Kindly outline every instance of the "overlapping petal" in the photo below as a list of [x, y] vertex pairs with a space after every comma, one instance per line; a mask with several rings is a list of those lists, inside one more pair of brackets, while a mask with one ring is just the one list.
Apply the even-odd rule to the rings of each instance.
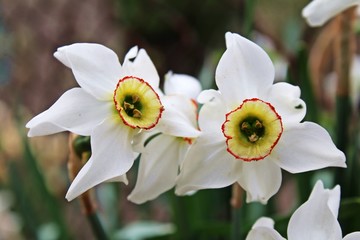
[[76, 43], [71, 45], [60, 47], [54, 54], [55, 57], [65, 65], [71, 69], [79, 85], [87, 92], [100, 100], [111, 100], [112, 98], [113, 92], [119, 79], [121, 67], [117, 55], [110, 49], [100, 44], [86, 43]]
[[[308, 200], [297, 209], [291, 217], [288, 225], [287, 234], [289, 240], [301, 240], [305, 239], [312, 240], [338, 240], [342, 239], [342, 231], [340, 225], [337, 220], [338, 211], [340, 202], [340, 188], [338, 185], [332, 189], [324, 189], [323, 183], [321, 181], [317, 181]], [[263, 239], [283, 239], [273, 228], [273, 223], [272, 219], [262, 217], [253, 226], [246, 239], [248, 240]], [[354, 240], [360, 238], [360, 232], [354, 232], [345, 236], [343, 240]]]
[[176, 194], [180, 195], [184, 195], [191, 191], [207, 188], [219, 188], [228, 186], [235, 182], [239, 176], [239, 171], [242, 166], [242, 162], [237, 160], [227, 153], [225, 144], [223, 141], [212, 134], [204, 134], [197, 138], [197, 139], [187, 154], [183, 163], [178, 179], [177, 178]]
[[273, 196], [280, 188], [282, 176], [280, 167], [271, 161], [269, 157], [259, 161], [244, 162], [241, 169], [239, 173], [238, 183], [246, 190], [247, 194], [246, 202], [258, 201], [264, 204], [266, 204], [269, 198]]
[[246, 240], [286, 240], [275, 230], [274, 229], [274, 221], [270, 218], [262, 217], [257, 220], [248, 234], [246, 238]]
[[337, 149], [327, 131], [317, 124], [310, 122], [306, 122], [290, 126], [283, 132], [282, 136], [273, 151], [271, 155], [274, 161], [282, 168], [292, 173], [297, 173], [319, 169], [331, 166], [336, 167], [346, 167], [345, 160], [345, 156], [341, 151]]
[[175, 186], [175, 182], [178, 172], [178, 160], [183, 156], [182, 152], [187, 150], [182, 148], [187, 144], [178, 144], [182, 142], [182, 140], [172, 136], [161, 134], [153, 139], [147, 144], [145, 149], [141, 156], [139, 166], [139, 170], [138, 172], [136, 186], [128, 197], [129, 200], [138, 204], [154, 199], [164, 192]]
[[310, 26], [315, 27], [321, 26], [327, 22], [330, 19], [350, 7], [360, 4], [360, 0], [314, 0], [308, 4], [302, 11], [302, 15]]
[[275, 73], [273, 65], [269, 57], [264, 50], [254, 43], [244, 38], [237, 34], [227, 32], [226, 35], [226, 42], [227, 48], [220, 60], [216, 69], [216, 83], [220, 91], [223, 95], [225, 101], [230, 108], [236, 108], [244, 99], [249, 98], [257, 97], [262, 95], [269, 89], [273, 82]]
[[301, 122], [305, 116], [306, 112], [306, 105], [304, 101], [300, 97], [300, 88], [284, 82], [280, 82], [275, 84], [271, 87], [267, 101], [271, 103], [275, 108], [278, 113], [282, 116], [282, 121], [285, 128], [288, 124]]
[[342, 239], [344, 240], [359, 240], [360, 238], [360, 232], [355, 232], [351, 233], [347, 235]]
[[29, 137], [36, 136], [47, 135], [63, 131], [70, 131], [80, 135], [90, 135], [91, 132], [96, 125], [100, 124], [111, 111], [111, 104], [109, 103], [100, 101], [80, 88], [74, 88], [67, 91], [47, 110], [36, 116], [27, 123], [26, 127], [30, 129], [28, 133]]
[[168, 72], [165, 77], [164, 88], [164, 93], [167, 95], [182, 95], [186, 96], [191, 99], [196, 99], [199, 94], [201, 91], [201, 86], [199, 81], [195, 78], [191, 76], [184, 74], [175, 74], [171, 72]]
[[[288, 230], [288, 238], [292, 240], [301, 240], [305, 239], [314, 240], [340, 240], [342, 237], [341, 229], [336, 217], [333, 212], [329, 207], [328, 203], [334, 197], [338, 199], [340, 198], [340, 190], [339, 185], [332, 190], [326, 190], [324, 189], [321, 181], [318, 181], [315, 186], [311, 195], [308, 201], [301, 205], [294, 213], [289, 221]], [[330, 192], [335, 192], [334, 194], [330, 194]]]
[[117, 121], [112, 117], [106, 119], [99, 125], [95, 128], [91, 136], [92, 156], [80, 171], [72, 183], [66, 195], [67, 200], [71, 200], [78, 196], [87, 190], [103, 182], [116, 179], [127, 172], [133, 164], [135, 155], [131, 147], [131, 140], [136, 130], [123, 126], [121, 122]]
[[159, 122], [156, 128], [163, 133], [174, 136], [180, 137], [184, 137], [193, 138], [199, 136], [200, 132], [197, 128], [196, 118], [197, 110], [197, 106], [188, 98], [184, 96], [178, 95], [173, 95], [171, 96], [165, 96], [162, 98], [162, 102], [165, 109]]
[[[145, 50], [141, 49], [136, 52], [137, 48], [136, 47], [131, 49], [125, 59], [120, 76], [120, 78], [127, 76], [135, 76], [142, 79], [151, 85], [156, 91], [159, 86], [160, 79], [156, 69], [153, 63]], [[137, 55], [134, 54], [137, 53]]]
[[221, 129], [221, 125], [224, 124], [226, 111], [225, 104], [221, 95], [220, 92], [213, 90], [206, 90], [201, 92], [198, 98], [198, 101], [205, 104], [201, 108], [199, 113], [199, 117], [198, 121], [200, 129], [204, 132], [215, 132], [218, 136], [223, 136]]

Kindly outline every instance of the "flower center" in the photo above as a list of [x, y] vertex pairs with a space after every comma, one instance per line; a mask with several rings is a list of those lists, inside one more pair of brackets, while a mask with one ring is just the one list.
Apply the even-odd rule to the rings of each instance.
[[279, 140], [283, 130], [281, 118], [273, 106], [269, 103], [256, 98], [251, 99], [246, 99], [240, 106], [226, 114], [226, 119], [222, 126], [222, 130], [225, 137], [226, 137], [227, 151], [237, 158], [246, 161], [260, 160], [269, 155]]
[[118, 111], [119, 115], [124, 123], [130, 127], [135, 128], [150, 129], [155, 126], [158, 122], [164, 109], [158, 95], [150, 85], [142, 79], [132, 76], [128, 76], [120, 79], [115, 89], [113, 98], [116, 110]]

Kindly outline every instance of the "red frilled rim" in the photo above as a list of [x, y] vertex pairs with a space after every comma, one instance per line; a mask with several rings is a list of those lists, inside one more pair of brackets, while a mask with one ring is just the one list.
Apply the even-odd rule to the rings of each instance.
[[[118, 82], [114, 91], [113, 98], [113, 100], [115, 104], [116, 109], [118, 112], [124, 124], [134, 129], [137, 128], [148, 130], [149, 130], [156, 126], [158, 123], [161, 117], [163, 112], [165, 109], [162, 103], [158, 94], [153, 88], [150, 84], [141, 78], [133, 76], [126, 76], [121, 79]], [[116, 92], [121, 83], [129, 79], [135, 79], [139, 81], [139, 82], [147, 85], [155, 94], [161, 106], [159, 110], [159, 114], [155, 122], [149, 126], [145, 127], [137, 126], [138, 125], [133, 125], [127, 122], [124, 118], [120, 113], [123, 109], [122, 106], [119, 110], [118, 107], [118, 103], [116, 99]]]
[[[237, 159], [240, 159], [247, 162], [256, 161], [262, 160], [263, 159], [269, 155], [270, 155], [273, 149], [277, 144], [283, 132], [283, 128], [282, 119], [273, 106], [269, 103], [257, 98], [252, 98], [250, 99], [245, 99], [240, 106], [229, 112], [225, 115], [226, 119], [222, 125], [221, 129], [223, 133], [226, 138], [227, 151]], [[251, 158], [244, 158], [239, 156], [231, 150], [228, 146], [228, 141], [234, 137], [225, 134], [225, 124], [230, 121], [228, 118], [230, 114], [231, 114], [241, 109], [246, 102], [256, 102], [254, 101], [259, 101], [264, 103], [269, 106], [270, 109], [275, 113], [276, 117], [280, 120], [281, 130], [273, 144], [272, 144], [268, 153], [262, 156]]]

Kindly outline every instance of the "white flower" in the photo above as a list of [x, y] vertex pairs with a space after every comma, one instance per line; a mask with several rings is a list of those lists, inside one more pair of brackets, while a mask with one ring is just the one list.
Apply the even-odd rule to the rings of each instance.
[[247, 191], [247, 202], [256, 201], [266, 203], [270, 197], [277, 192], [281, 184], [281, 168], [292, 173], [298, 173], [331, 166], [345, 167], [345, 155], [337, 149], [325, 129], [314, 123], [310, 122], [300, 123], [306, 112], [306, 105], [300, 98], [300, 89], [287, 83], [279, 83], [273, 84], [274, 74], [274, 68], [268, 56], [260, 47], [248, 40], [236, 34], [226, 33], [226, 40], [227, 49], [221, 58], [216, 70], [216, 81], [219, 91], [211, 90], [203, 91], [197, 100], [204, 103], [199, 114], [199, 126], [202, 132], [200, 136], [190, 149], [184, 161], [177, 183], [176, 194], [183, 195], [190, 191], [208, 188], [221, 188], [237, 182]]
[[164, 111], [163, 117], [158, 124], [161, 125], [163, 119], [171, 118], [176, 119], [173, 125], [167, 123], [169, 129], [181, 127], [182, 136], [174, 136], [167, 131], [168, 128], [162, 128], [162, 133], [151, 140], [144, 147], [144, 143], [150, 135], [157, 134], [152, 131], [144, 134], [140, 134], [136, 142], [137, 151], [141, 153], [139, 168], [136, 186], [128, 197], [129, 200], [135, 203], [140, 204], [156, 198], [162, 193], [174, 187], [176, 178], [178, 174], [179, 168], [183, 160], [186, 153], [194, 140], [200, 133], [197, 126], [197, 104], [192, 99], [196, 98], [201, 91], [201, 87], [199, 81], [192, 77], [181, 74], [172, 74], [171, 72], [166, 75], [164, 86], [164, 91], [166, 95], [162, 99], [165, 109], [176, 109], [179, 114], [177, 118], [167, 115], [171, 112]]
[[353, 6], [359, 5], [360, 1], [358, 0], [312, 0], [302, 11], [302, 15], [310, 26], [315, 27], [321, 26], [325, 24], [328, 20], [337, 15], [343, 11]]
[[[144, 49], [132, 48], [125, 57], [123, 65], [120, 65], [117, 55], [111, 50], [99, 44], [80, 43], [62, 47], [55, 52], [54, 56], [72, 70], [76, 80], [81, 87], [71, 89], [64, 93], [56, 103], [47, 110], [30, 120], [26, 126], [30, 128], [28, 136], [40, 136], [65, 131], [70, 131], [80, 135], [91, 136], [91, 143], [92, 153], [91, 157], [78, 174], [72, 183], [66, 195], [67, 200], [71, 200], [92, 187], [104, 181], [121, 181], [128, 183], [125, 174], [133, 164], [135, 154], [132, 149], [131, 143], [134, 135], [141, 130], [152, 129], [158, 123], [164, 109], [160, 99], [161, 93], [159, 89], [159, 77], [152, 62]], [[173, 129], [174, 133], [178, 129]]]
[[[317, 181], [308, 200], [295, 211], [290, 219], [288, 226], [287, 233], [289, 240], [342, 240], [342, 231], [337, 219], [340, 200], [340, 188], [338, 185], [332, 190], [326, 189], [325, 190], [321, 181]], [[274, 223], [272, 219], [263, 217], [256, 221], [248, 235], [246, 240], [281, 240], [285, 239], [274, 229]], [[356, 240], [360, 239], [360, 232], [355, 232], [345, 236], [343, 240]]]

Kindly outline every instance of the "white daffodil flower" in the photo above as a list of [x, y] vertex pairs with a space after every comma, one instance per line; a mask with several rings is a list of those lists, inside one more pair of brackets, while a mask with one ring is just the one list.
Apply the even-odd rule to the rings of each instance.
[[[72, 183], [65, 197], [70, 201], [87, 190], [104, 181], [121, 181], [127, 183], [125, 174], [133, 164], [135, 154], [131, 145], [134, 135], [140, 131], [152, 129], [156, 126], [165, 110], [160, 98], [162, 94], [159, 88], [159, 77], [154, 65], [144, 49], [133, 48], [126, 54], [123, 65], [120, 64], [117, 56], [113, 51], [102, 45], [86, 43], [79, 43], [59, 48], [54, 54], [57, 59], [72, 70], [76, 80], [81, 88], [76, 87], [65, 92], [50, 108], [29, 121], [26, 126], [29, 130], [28, 137], [52, 134], [63, 131], [69, 131], [80, 135], [91, 136], [91, 143], [92, 153], [91, 157], [78, 174]], [[175, 128], [170, 130], [175, 133], [180, 128]]]
[[[139, 168], [136, 185], [127, 199], [138, 204], [154, 199], [166, 191], [174, 187], [176, 178], [178, 175], [179, 167], [183, 160], [186, 153], [194, 140], [200, 133], [197, 126], [197, 105], [194, 100], [201, 91], [201, 87], [199, 81], [190, 76], [179, 74], [174, 74], [170, 72], [165, 77], [164, 89], [165, 95], [162, 99], [165, 109], [171, 108], [176, 109], [179, 116], [173, 126], [168, 124], [169, 128], [177, 127], [181, 127], [184, 136], [179, 136], [169, 135], [166, 128], [162, 128], [163, 132], [150, 141], [144, 147], [144, 143], [151, 134], [156, 134], [150, 132], [140, 135], [137, 141], [137, 151], [141, 153]], [[159, 123], [160, 126], [163, 119], [167, 119], [170, 112], [164, 111], [163, 116]]]
[[360, 0], [312, 0], [302, 11], [302, 15], [306, 20], [309, 25], [313, 27], [318, 27], [323, 25], [329, 20], [343, 11], [349, 8], [360, 4]]
[[265, 204], [278, 190], [281, 184], [281, 168], [292, 173], [298, 173], [322, 168], [330, 166], [341, 167], [346, 167], [344, 154], [335, 146], [326, 130], [312, 122], [301, 122], [306, 113], [306, 105], [300, 98], [300, 89], [285, 82], [273, 84], [274, 74], [274, 68], [269, 57], [259, 46], [237, 34], [227, 33], [226, 38], [227, 49], [219, 61], [216, 71], [216, 81], [219, 91], [211, 90], [205, 90], [198, 96], [198, 101], [204, 103], [199, 113], [199, 127], [202, 132], [190, 149], [184, 161], [177, 182], [176, 193], [182, 195], [188, 192], [208, 188], [220, 188], [238, 182], [247, 193], [247, 202], [259, 201]]
[[[288, 225], [287, 234], [289, 240], [342, 240], [356, 240], [360, 239], [360, 232], [354, 232], [349, 234], [342, 238], [342, 231], [337, 219], [340, 201], [340, 187], [337, 185], [333, 190], [324, 189], [322, 181], [317, 181], [308, 200], [295, 211], [291, 217]], [[258, 219], [248, 234], [246, 240], [285, 240], [274, 228], [274, 222], [271, 218], [263, 217]]]

